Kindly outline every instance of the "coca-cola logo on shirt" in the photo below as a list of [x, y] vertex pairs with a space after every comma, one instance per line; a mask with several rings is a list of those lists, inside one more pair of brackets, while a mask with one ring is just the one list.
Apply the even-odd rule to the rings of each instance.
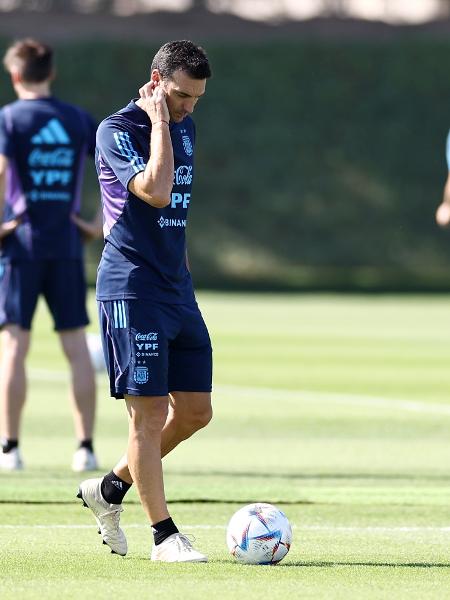
[[192, 173], [192, 169], [193, 169], [192, 165], [180, 165], [174, 172], [174, 183], [177, 185], [191, 185], [193, 177]]

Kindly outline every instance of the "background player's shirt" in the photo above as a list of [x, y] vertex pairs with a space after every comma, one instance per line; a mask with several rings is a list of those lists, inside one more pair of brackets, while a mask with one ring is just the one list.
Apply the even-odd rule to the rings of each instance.
[[79, 258], [83, 255], [79, 230], [70, 218], [71, 213], [78, 213], [80, 207], [82, 178], [86, 153], [94, 155], [96, 124], [90, 116], [79, 108], [50, 97], [30, 100], [18, 100], [4, 107], [0, 112], [0, 153], [8, 157], [8, 170], [6, 176], [5, 210], [2, 220], [7, 221], [19, 216], [22, 222], [14, 233], [3, 239], [1, 256], [18, 259]]
[[193, 156], [195, 137], [194, 123], [189, 116], [180, 123], [170, 123], [170, 132], [174, 155], [174, 177], [170, 205], [160, 209], [151, 206], [128, 191], [128, 184], [135, 175], [144, 170], [149, 159], [151, 124], [148, 114], [132, 101], [123, 109], [106, 119], [100, 124], [97, 134], [96, 163], [103, 203], [105, 245], [98, 271], [97, 286], [97, 299], [102, 300], [146, 298], [160, 302], [181, 303], [191, 302], [194, 298], [191, 277], [186, 265], [186, 244], [185, 231], [193, 178]]

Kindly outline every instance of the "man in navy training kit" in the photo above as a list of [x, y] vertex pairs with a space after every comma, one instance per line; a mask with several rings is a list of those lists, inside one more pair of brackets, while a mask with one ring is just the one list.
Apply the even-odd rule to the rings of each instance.
[[71, 397], [74, 415], [75, 432], [80, 444], [72, 459], [72, 470], [85, 471], [97, 468], [92, 439], [95, 413], [95, 379], [87, 347], [84, 327], [88, 322], [85, 303], [86, 290], [83, 261], [82, 236], [87, 238], [101, 236], [101, 212], [91, 223], [79, 218], [81, 186], [86, 154], [94, 154], [96, 125], [89, 115], [77, 107], [58, 100], [50, 94], [50, 86], [54, 76], [51, 48], [35, 40], [27, 39], [14, 43], [5, 54], [4, 65], [10, 76], [18, 100], [7, 105], [0, 111], [0, 209], [3, 219], [0, 228], [1, 251], [0, 260], [0, 319], [2, 351], [0, 369], [0, 421], [2, 444], [0, 455], [0, 469], [17, 470], [23, 467], [19, 446], [20, 421], [26, 397], [25, 360], [29, 349], [31, 324], [39, 295], [43, 295], [52, 314], [55, 327], [71, 369]]
[[140, 97], [101, 123], [98, 130], [96, 160], [103, 202], [105, 245], [98, 272], [97, 295], [104, 351], [109, 373], [111, 396], [125, 399], [129, 420], [128, 452], [104, 478], [82, 481], [78, 495], [94, 514], [104, 541], [115, 553], [126, 555], [127, 541], [119, 525], [122, 499], [134, 481], [143, 507], [152, 526], [154, 541], [151, 560], [168, 562], [207, 562], [207, 557], [195, 550], [170, 517], [165, 499], [161, 459], [181, 442], [209, 423], [211, 416], [212, 349], [208, 332], [196, 302], [187, 262], [185, 232], [188, 207], [190, 202], [194, 167], [193, 162], [195, 127], [190, 115], [200, 97], [204, 95], [207, 79], [211, 74], [208, 60], [203, 49], [188, 41], [175, 41], [163, 45], [153, 59], [150, 81], [140, 89]]

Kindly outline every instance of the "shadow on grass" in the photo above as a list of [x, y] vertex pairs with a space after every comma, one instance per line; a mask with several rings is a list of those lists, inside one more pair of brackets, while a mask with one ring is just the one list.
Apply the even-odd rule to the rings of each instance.
[[[377, 562], [369, 561], [365, 562], [327, 561], [316, 561], [310, 562], [302, 561], [287, 563], [280, 563], [276, 565], [253, 565], [240, 563], [232, 559], [221, 559], [217, 560], [210, 560], [208, 564], [213, 565], [222, 564], [227, 566], [234, 565], [240, 568], [250, 568], [254, 569], [261, 568], [279, 569], [296, 568], [324, 568], [347, 567], [366, 567], [370, 568], [374, 567], [391, 568], [414, 568], [431, 569], [435, 568], [446, 569], [450, 569], [450, 563], [434, 563], [412, 562], [397, 563], [395, 562]], [[139, 562], [143, 561], [148, 562], [150, 559], [143, 557], [126, 557], [125, 560]], [[190, 563], [193, 564], [200, 564], [204, 565], [204, 563]], [[162, 563], [151, 563], [157, 565]]]
[[167, 470], [165, 475], [170, 475], [194, 477], [204, 477], [217, 476], [237, 478], [242, 477], [248, 478], [306, 480], [372, 480], [391, 480], [416, 481], [435, 481], [450, 482], [450, 475], [446, 474], [439, 475], [419, 474], [407, 474], [403, 473], [395, 474], [371, 473], [320, 473], [314, 474], [269, 472], [269, 473], [258, 471], [247, 472], [235, 471], [203, 471], [205, 472], [182, 470], [184, 471]]
[[[168, 498], [168, 503], [173, 504], [222, 504], [229, 505], [250, 504], [256, 501], [253, 499], [218, 499], [198, 498], [172, 499]], [[80, 501], [64, 500], [31, 500], [15, 498], [16, 499], [0, 499], [0, 505], [80, 505]], [[325, 504], [311, 501], [301, 500], [288, 501], [280, 500], [265, 500], [266, 502], [287, 505], [304, 505]], [[139, 500], [127, 500], [126, 505], [140, 505]]]
[[312, 568], [322, 568], [324, 567], [329, 568], [345, 566], [346, 567], [386, 567], [390, 568], [394, 567], [407, 568], [422, 568], [426, 569], [431, 568], [450, 568], [450, 563], [427, 563], [415, 562], [407, 563], [385, 562], [387, 563], [379, 562], [340, 562], [324, 561], [304, 562], [287, 563], [281, 563], [275, 566], [282, 568], [301, 567]]

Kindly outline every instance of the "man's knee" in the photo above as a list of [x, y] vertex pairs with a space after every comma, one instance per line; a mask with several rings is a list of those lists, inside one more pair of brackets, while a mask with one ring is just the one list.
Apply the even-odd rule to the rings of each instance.
[[6, 360], [10, 362], [19, 363], [25, 360], [29, 347], [29, 332], [18, 328], [15, 326], [13, 327], [5, 327], [2, 332], [1, 337], [1, 343], [3, 360]]
[[128, 397], [127, 403], [129, 418], [130, 433], [139, 437], [148, 437], [160, 433], [164, 426], [168, 412], [168, 402], [167, 398], [159, 397], [132, 399]]
[[183, 414], [177, 414], [177, 411], [174, 412], [174, 418], [178, 430], [183, 438], [188, 438], [197, 431], [207, 426], [212, 419], [213, 413], [211, 405], [210, 404], [186, 412]]
[[196, 425], [196, 430], [206, 427], [210, 422], [212, 420], [213, 414], [212, 406], [210, 405], [206, 407], [201, 411], [193, 415], [194, 421], [192, 422]]
[[85, 359], [88, 357], [88, 353], [84, 329], [76, 329], [72, 330], [68, 330], [59, 332], [62, 347], [65, 355], [70, 362], [77, 361], [81, 359]]

